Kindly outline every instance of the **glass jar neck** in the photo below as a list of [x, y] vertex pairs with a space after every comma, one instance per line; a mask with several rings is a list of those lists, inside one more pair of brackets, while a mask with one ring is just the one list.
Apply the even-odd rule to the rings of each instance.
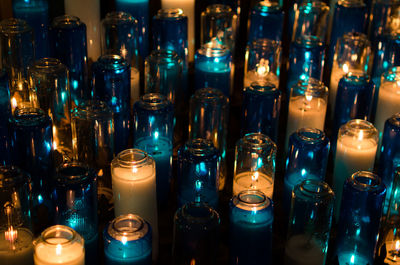
[[243, 190], [245, 191], [241, 191], [238, 195], [233, 198], [233, 203], [236, 207], [246, 211], [259, 211], [265, 209], [269, 207], [273, 207], [271, 201], [267, 198], [265, 194], [260, 191], [256, 190]]
[[134, 241], [138, 240], [146, 236], [149, 232], [150, 228], [147, 222], [140, 217], [132, 214], [123, 215], [116, 218], [110, 223], [107, 229], [107, 233], [114, 239], [121, 242]]

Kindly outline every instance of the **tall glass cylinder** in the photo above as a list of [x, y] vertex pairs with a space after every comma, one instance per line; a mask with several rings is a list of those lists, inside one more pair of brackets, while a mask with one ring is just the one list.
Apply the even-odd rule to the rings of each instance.
[[139, 45], [139, 53], [143, 59], [149, 55], [149, 0], [116, 0], [115, 2], [117, 11], [122, 11], [128, 13], [134, 17], [138, 21]]
[[5, 165], [10, 164], [11, 160], [11, 140], [9, 128], [9, 120], [11, 116], [10, 95], [9, 83], [9, 79], [7, 74], [4, 70], [0, 70], [0, 113], [3, 113], [0, 116], [0, 165]]
[[349, 121], [340, 127], [336, 145], [336, 153], [334, 163], [333, 186], [336, 197], [335, 214], [338, 219], [339, 217], [339, 211], [342, 198], [343, 188], [343, 184], [348, 177], [358, 170], [372, 170], [374, 165], [375, 157], [377, 149], [378, 139], [378, 132], [374, 126], [370, 122], [363, 120], [356, 119]]
[[372, 106], [372, 102], [375, 86], [369, 76], [363, 73], [352, 72], [354, 73], [349, 73], [340, 79], [336, 98], [333, 129], [333, 135], [336, 135], [340, 127], [351, 119], [360, 119], [369, 120]]
[[312, 78], [306, 81], [299, 81], [296, 85], [291, 88], [289, 103], [288, 118], [287, 122], [285, 146], [288, 147], [289, 136], [298, 129], [306, 127], [318, 129], [322, 131], [324, 130], [324, 126], [327, 107], [328, 95], [328, 88], [321, 82]]
[[173, 139], [173, 107], [171, 102], [166, 99], [162, 94], [145, 94], [141, 99], [134, 104], [133, 113], [133, 124], [134, 122], [133, 135], [134, 141], [133, 146], [148, 153], [155, 161], [156, 167], [157, 198], [159, 203], [164, 205], [167, 204], [170, 187], [170, 183], [172, 176], [172, 163], [173, 147], [172, 143]]
[[338, 224], [338, 231], [336, 241], [336, 254], [340, 264], [359, 264], [361, 265], [374, 264], [374, 260], [375, 248], [378, 237], [379, 227], [382, 208], [382, 204], [384, 200], [386, 191], [385, 186], [377, 175], [367, 171], [358, 171], [350, 177], [348, 177], [344, 183], [343, 192], [343, 196], [341, 200], [340, 220]]
[[86, 25], [76, 17], [66, 15], [57, 17], [52, 21], [49, 33], [50, 33], [50, 51], [51, 57], [59, 59], [69, 70], [71, 99], [72, 107], [77, 106], [86, 99], [90, 99], [90, 90], [88, 86], [88, 72], [87, 63], [88, 59], [87, 54], [86, 29]]
[[266, 39], [275, 40], [276, 42], [280, 42], [282, 38], [284, 16], [284, 12], [278, 2], [266, 1], [260, 1], [250, 10], [250, 23], [248, 37], [248, 43], [252, 43], [254, 40], [266, 38]]
[[396, 113], [386, 120], [382, 137], [382, 145], [379, 151], [380, 151], [379, 161], [378, 174], [381, 178], [387, 189], [386, 199], [384, 205], [384, 212], [386, 215], [388, 204], [389, 206], [389, 200], [392, 193], [392, 185], [394, 178], [396, 168], [400, 167], [400, 162], [397, 157], [400, 157], [400, 113]]
[[208, 139], [212, 141], [214, 146], [219, 150], [221, 157], [220, 188], [221, 190], [225, 186], [226, 174], [227, 174], [226, 163], [226, 142], [229, 108], [229, 100], [222, 92], [216, 89], [206, 88], [197, 90], [190, 100], [189, 123], [189, 140], [199, 138]]
[[331, 107], [332, 117], [333, 117], [335, 109], [336, 96], [340, 79], [348, 73], [353, 73], [366, 74], [368, 69], [369, 60], [371, 52], [370, 42], [365, 34], [357, 32], [349, 32], [337, 39], [337, 41], [333, 62], [332, 70], [330, 78], [329, 95], [329, 102]]
[[152, 232], [150, 224], [140, 217], [139, 215], [127, 214], [116, 218], [108, 224], [103, 233], [104, 244], [105, 262], [106, 265], [152, 265], [152, 237], [151, 232]]
[[140, 79], [139, 70], [140, 68], [138, 46], [139, 48], [139, 40], [138, 23], [136, 19], [129, 14], [124, 12], [112, 12], [107, 14], [105, 18], [102, 21], [102, 28], [101, 38], [102, 54], [117, 54], [124, 58], [130, 65], [130, 69], [131, 73], [130, 78], [130, 107], [132, 108], [134, 102], [139, 99], [140, 89]]
[[13, 15], [15, 18], [24, 20], [31, 26], [34, 31], [35, 41], [35, 57], [38, 59], [48, 57], [48, 23], [49, 19], [48, 8], [48, 4], [47, 0], [35, 0], [31, 1], [19, 0], [12, 0]]
[[220, 220], [219, 215], [216, 211], [205, 204], [201, 203], [189, 203], [178, 209], [175, 214], [174, 221], [173, 251], [173, 264], [180, 265], [188, 264], [192, 263], [197, 264], [216, 264], [218, 254], [219, 238], [219, 232]]
[[231, 73], [232, 67], [232, 55], [230, 51], [226, 47], [221, 45], [216, 42], [210, 42], [203, 45], [196, 53], [195, 58], [195, 89], [198, 90], [202, 88], [213, 88], [221, 90], [228, 98], [231, 92], [232, 84], [232, 77]]
[[178, 160], [177, 164], [178, 170], [178, 204], [182, 206], [187, 203], [192, 202], [203, 202], [208, 204], [216, 210], [218, 206], [218, 196], [220, 168], [220, 154], [213, 144], [211, 140], [196, 138], [198, 139], [189, 140], [178, 152]]
[[288, 229], [287, 240], [285, 247], [285, 264], [289, 265], [294, 264], [299, 264], [320, 265], [325, 264], [328, 249], [328, 245], [332, 221], [334, 202], [335, 198], [332, 190], [326, 182], [315, 180], [305, 180], [293, 188], [292, 196], [289, 225]]
[[51, 174], [53, 169], [52, 148], [52, 123], [50, 118], [43, 110], [35, 108], [22, 108], [15, 111], [14, 115], [11, 121], [13, 164], [30, 173], [32, 180], [32, 194], [34, 210], [33, 214], [34, 232], [39, 232], [50, 224], [52, 219], [52, 203], [50, 197], [52, 182]]
[[278, 89], [279, 85], [280, 65], [280, 58], [281, 48], [279, 43], [275, 41], [267, 39], [257, 39], [248, 45], [246, 50], [245, 61], [244, 82], [244, 86], [246, 87], [250, 86], [252, 82], [259, 81], [267, 81], [274, 84]]
[[277, 150], [276, 145], [269, 137], [259, 133], [251, 133], [246, 135], [236, 143], [235, 152], [234, 172], [233, 189], [233, 194], [237, 196], [241, 191], [250, 189], [253, 190], [258, 190], [264, 193], [268, 198], [272, 199], [274, 188], [275, 166], [276, 152]]
[[382, 75], [380, 85], [376, 112], [375, 119], [374, 123], [379, 132], [381, 139], [383, 133], [384, 125], [387, 119], [388, 119], [394, 114], [400, 112], [400, 67], [393, 67], [386, 72]]
[[233, 10], [232, 12], [232, 8], [226, 5], [217, 4], [207, 6], [205, 10], [201, 14], [201, 26], [200, 45], [205, 44], [209, 42], [217, 42], [222, 45], [226, 46], [232, 53], [234, 53], [238, 22], [237, 20], [237, 16]]
[[69, 227], [61, 225], [56, 225], [48, 228], [33, 242], [34, 246], [34, 261], [35, 265], [81, 265], [85, 264], [85, 253], [84, 240], [76, 231]]
[[113, 112], [114, 124], [114, 149], [115, 155], [128, 147], [128, 143], [130, 132], [131, 123], [130, 106], [130, 94], [131, 90], [130, 85], [130, 68], [128, 63], [119, 55], [102, 55], [92, 66], [92, 72], [93, 96], [96, 100], [100, 100], [106, 103], [110, 107]]
[[272, 200], [266, 197], [261, 191], [253, 190], [245, 190], [233, 197], [230, 203], [230, 246], [229, 265], [241, 265], [272, 264], [272, 235], [273, 209]]
[[153, 261], [158, 255], [158, 225], [157, 216], [156, 181], [155, 162], [153, 158], [145, 152], [137, 149], [128, 149], [118, 154], [112, 161], [111, 166], [115, 216], [119, 216], [125, 214], [134, 213], [139, 215], [149, 222], [152, 228], [152, 235]]
[[17, 108], [33, 106], [27, 80], [27, 68], [33, 63], [34, 59], [33, 30], [24, 20], [16, 19], [6, 19], [0, 22], [0, 36], [1, 60], [2, 68], [6, 70], [10, 80], [10, 88], [11, 106], [13, 111]]
[[248, 133], [254, 133], [256, 132], [264, 134], [270, 137], [275, 142], [277, 142], [278, 134], [279, 117], [281, 106], [281, 92], [275, 85], [266, 81], [259, 81], [257, 82], [253, 82], [250, 86], [243, 89], [243, 99], [241, 123], [242, 125], [241, 130], [241, 134], [244, 135]]
[[55, 174], [55, 188], [52, 194], [53, 200], [56, 207], [55, 220], [55, 224], [65, 225], [72, 228], [84, 238], [85, 250], [87, 254], [85, 257], [87, 264], [98, 264], [98, 258], [97, 250], [98, 246], [98, 228], [97, 205], [97, 181], [95, 171], [84, 164], [79, 162], [67, 162], [58, 167]]
[[69, 79], [69, 72], [66, 66], [57, 59], [51, 58], [44, 58], [35, 62], [28, 70], [29, 76], [29, 84], [35, 95], [37, 101], [37, 105], [51, 117], [53, 125], [53, 150], [59, 150], [63, 153], [70, 155], [72, 151], [72, 143], [71, 118], [70, 114], [71, 110]]
[[284, 205], [288, 215], [289, 214], [290, 206], [290, 201], [292, 193], [294, 187], [302, 182], [302, 181], [307, 179], [324, 181], [325, 179], [327, 165], [330, 146], [329, 140], [323, 131], [313, 128], [300, 128], [289, 137], [289, 148], [286, 163], [286, 170], [284, 180]]

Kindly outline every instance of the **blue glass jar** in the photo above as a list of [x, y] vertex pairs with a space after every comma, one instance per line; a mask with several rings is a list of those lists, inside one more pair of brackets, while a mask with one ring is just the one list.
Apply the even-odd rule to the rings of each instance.
[[0, 22], [0, 36], [1, 56], [2, 67], [7, 72], [10, 82], [10, 94], [12, 111], [14, 111], [16, 107], [22, 108], [23, 107], [33, 107], [32, 100], [27, 81], [27, 67], [33, 63], [34, 59], [33, 33], [32, 29], [24, 20], [16, 19], [6, 19]]
[[324, 132], [318, 129], [312, 128], [300, 128], [289, 137], [289, 148], [286, 163], [286, 170], [284, 180], [284, 204], [287, 215], [289, 214], [290, 206], [290, 201], [292, 193], [294, 187], [302, 182], [302, 181], [307, 179], [324, 181], [325, 178], [329, 152], [330, 148], [330, 143]]
[[134, 147], [146, 152], [154, 158], [156, 165], [157, 198], [158, 202], [164, 206], [168, 201], [168, 196], [170, 188], [170, 183], [172, 175], [172, 162], [173, 148], [172, 144], [173, 136], [173, 107], [171, 102], [166, 99], [162, 94], [146, 94], [138, 101], [134, 104], [133, 113], [133, 120], [134, 126], [133, 131]]
[[206, 8], [201, 14], [201, 25], [200, 44], [202, 45], [209, 42], [216, 42], [227, 47], [231, 52], [233, 54], [235, 50], [235, 45], [237, 30], [238, 25], [237, 16], [230, 6], [221, 4], [214, 4], [206, 7]]
[[116, 218], [108, 224], [103, 233], [104, 244], [105, 264], [108, 265], [152, 265], [152, 232], [150, 224], [140, 217], [141, 216], [130, 214], [126, 215], [122, 215]]
[[53, 207], [50, 198], [52, 183], [53, 160], [52, 157], [52, 122], [49, 116], [43, 110], [36, 108], [22, 108], [15, 111], [14, 115], [11, 119], [12, 147], [13, 159], [12, 164], [16, 165], [30, 174], [32, 181], [32, 194], [34, 210], [33, 217], [34, 221], [34, 233], [40, 231], [50, 224], [52, 219], [52, 211]]
[[400, 113], [396, 113], [388, 119], [386, 120], [382, 137], [382, 145], [380, 151], [378, 174], [381, 178], [387, 189], [387, 192], [383, 210], [384, 214], [386, 214], [388, 209], [387, 208], [389, 204], [389, 200], [392, 193], [392, 184], [394, 179], [395, 171], [400, 165]]
[[221, 157], [220, 180], [219, 182], [220, 186], [220, 190], [224, 187], [227, 171], [226, 164], [227, 132], [229, 109], [229, 100], [219, 89], [204, 88], [203, 89], [197, 90], [190, 100], [189, 123], [189, 140], [199, 138], [208, 139], [212, 141], [214, 146], [219, 150]]
[[0, 113], [3, 113], [0, 116], [0, 165], [5, 165], [11, 163], [11, 142], [9, 128], [9, 119], [11, 116], [10, 98], [9, 81], [7, 73], [3, 69], [0, 72]]
[[128, 148], [128, 143], [130, 132], [131, 123], [130, 114], [130, 68], [128, 63], [119, 55], [102, 55], [97, 61], [93, 63], [92, 68], [93, 97], [106, 103], [111, 109], [114, 115], [114, 150], [115, 154]]
[[252, 43], [254, 40], [264, 38], [280, 42], [282, 38], [283, 24], [284, 16], [284, 12], [280, 5], [276, 2], [264, 1], [260, 1], [251, 9], [250, 14], [250, 23], [248, 37], [248, 43]]
[[31, 26], [34, 31], [35, 39], [35, 58], [40, 59], [48, 56], [48, 22], [49, 18], [48, 11], [48, 4], [47, 0], [28, 0], [30, 1], [22, 0], [13, 0], [12, 3], [13, 15], [15, 18], [24, 20]]
[[221, 90], [228, 98], [230, 94], [232, 86], [232, 77], [231, 73], [232, 61], [232, 56], [230, 51], [226, 47], [221, 45], [216, 42], [208, 42], [210, 43], [203, 44], [201, 48], [196, 52], [195, 57], [195, 89], [198, 90], [202, 88], [212, 88]]
[[350, 120], [355, 119], [362, 119], [369, 120], [372, 104], [372, 100], [375, 87], [369, 76], [363, 73], [351, 72], [340, 79], [336, 98], [334, 120], [333, 131], [333, 135], [336, 136], [338, 131], [341, 126]]
[[190, 264], [190, 262], [197, 264], [216, 264], [219, 244], [219, 231], [220, 221], [219, 214], [214, 210], [205, 204], [201, 203], [188, 203], [176, 211], [174, 218], [173, 253], [172, 260], [174, 265], [179, 265]]
[[233, 197], [230, 203], [230, 246], [229, 265], [245, 265], [272, 264], [272, 236], [273, 208], [272, 201], [261, 192], [256, 190], [246, 190]]
[[356, 264], [365, 265], [374, 263], [374, 255], [376, 243], [378, 236], [379, 226], [382, 209], [382, 204], [384, 200], [386, 192], [385, 186], [377, 175], [367, 171], [358, 171], [350, 177], [346, 179], [343, 189], [343, 196], [341, 202], [341, 208], [336, 241], [336, 255], [340, 264]]
[[30, 87], [34, 92], [38, 106], [47, 113], [49, 114], [52, 119], [53, 129], [53, 149], [61, 152], [66, 156], [71, 156], [72, 148], [71, 115], [70, 117], [71, 107], [70, 97], [69, 76], [69, 72], [66, 66], [57, 59], [51, 58], [44, 58], [35, 62], [28, 70]]
[[97, 194], [97, 181], [95, 171], [84, 164], [79, 162], [68, 162], [61, 165], [56, 169], [55, 177], [55, 187], [52, 194], [52, 198], [56, 207], [55, 218], [56, 224], [65, 225], [70, 227], [80, 234], [84, 238], [86, 255], [85, 254], [86, 264], [97, 264], [98, 260], [98, 256], [97, 252], [98, 246]]
[[387, 0], [380, 0], [373, 3], [372, 14], [371, 28], [370, 30], [371, 42], [375, 43], [376, 38], [386, 32], [389, 20], [390, 20], [391, 16], [395, 15], [397, 4], [395, 1]]
[[216, 210], [218, 207], [218, 197], [220, 165], [220, 155], [217, 149], [213, 145], [211, 140], [196, 138], [198, 139], [189, 140], [178, 152], [177, 172], [178, 180], [178, 204], [182, 206], [187, 203], [192, 202], [200, 202], [207, 203]]
[[86, 25], [76, 17], [66, 15], [57, 17], [52, 21], [49, 32], [50, 38], [50, 51], [51, 57], [59, 59], [69, 70], [71, 99], [72, 107], [78, 106], [83, 100], [90, 98], [90, 90], [88, 86], [87, 46], [86, 37]]
[[241, 130], [241, 134], [244, 135], [248, 133], [254, 133], [256, 132], [264, 134], [270, 137], [275, 142], [277, 142], [278, 134], [279, 117], [281, 106], [281, 92], [275, 85], [266, 81], [260, 81], [256, 82], [252, 82], [250, 86], [243, 89], [243, 95], [242, 116], [241, 121], [242, 125]]
[[117, 11], [122, 11], [128, 13], [134, 17], [138, 22], [139, 36], [138, 41], [139, 39], [139, 53], [143, 59], [149, 55], [149, 0], [116, 0], [115, 2]]
[[327, 183], [321, 181], [308, 179], [295, 186], [292, 194], [292, 198], [288, 231], [285, 249], [285, 265], [296, 264], [319, 264], [324, 265], [325, 263], [328, 250], [328, 245], [333, 214], [334, 200], [334, 193]]

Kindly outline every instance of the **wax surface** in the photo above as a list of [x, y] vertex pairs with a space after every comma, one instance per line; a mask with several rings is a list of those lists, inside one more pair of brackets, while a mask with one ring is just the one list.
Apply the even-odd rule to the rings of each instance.
[[379, 89], [378, 101], [375, 120], [375, 126], [379, 132], [380, 136], [382, 136], [384, 128], [384, 123], [393, 115], [400, 112], [400, 84], [396, 85], [395, 83], [387, 82], [381, 85]]
[[320, 248], [315, 240], [308, 235], [301, 234], [299, 235], [295, 235], [289, 238], [286, 244], [285, 251], [285, 265], [320, 265], [324, 264], [325, 255]]
[[239, 174], [238, 174], [234, 177], [233, 186], [233, 195], [236, 195], [243, 190], [254, 189], [262, 191], [268, 198], [272, 198], [273, 193], [274, 183], [272, 177], [269, 176], [265, 174], [258, 172], [258, 177], [256, 181], [253, 180], [256, 172], [244, 172]]
[[256, 70], [251, 70], [246, 73], [244, 79], [244, 87], [248, 87], [250, 86], [252, 82], [259, 81], [268, 81], [275, 85], [278, 89], [279, 85], [279, 79], [274, 73], [270, 72], [266, 73], [267, 74], [261, 75], [257, 74]]
[[0, 261], [4, 262], [5, 260], [7, 265], [33, 265], [33, 247], [32, 243], [33, 237], [31, 233], [26, 229], [17, 229], [18, 237], [14, 244], [15, 250], [10, 249], [10, 242], [5, 239], [5, 233], [3, 232], [0, 233]]
[[36, 265], [73, 265], [85, 265], [85, 254], [84, 247], [78, 242], [72, 242], [64, 245], [60, 245], [67, 242], [67, 239], [61, 238], [53, 238], [46, 240], [55, 245], [49, 245], [42, 242], [35, 246], [34, 261]]

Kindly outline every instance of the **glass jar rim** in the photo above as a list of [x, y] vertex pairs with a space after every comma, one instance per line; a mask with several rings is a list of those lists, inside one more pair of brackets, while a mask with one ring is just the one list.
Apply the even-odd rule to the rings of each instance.
[[210, 102], [219, 103], [222, 105], [227, 105], [229, 101], [229, 100], [224, 94], [221, 90], [214, 88], [203, 88], [196, 90], [192, 97], [194, 99], [198, 102], [205, 102], [209, 103]]
[[349, 8], [364, 7], [367, 5], [361, 0], [339, 0], [337, 3], [337, 5], [342, 6]]
[[310, 9], [310, 8], [316, 10], [318, 13], [329, 12], [329, 6], [325, 3], [321, 1], [304, 1], [299, 7], [299, 12], [301, 13], [305, 13], [307, 14], [311, 12]]
[[78, 17], [69, 15], [62, 15], [53, 19], [52, 24], [51, 22], [51, 27], [56, 28], [64, 28], [62, 29], [71, 28], [77, 28], [85, 25]]
[[146, 152], [142, 150], [138, 149], [132, 149], [134, 148], [130, 149], [127, 149], [118, 153], [116, 157], [112, 160], [112, 165], [118, 164], [119, 167], [127, 168], [136, 167], [141, 167], [146, 165], [149, 161], [153, 161], [153, 158]]
[[163, 9], [159, 9], [156, 16], [154, 17], [157, 19], [168, 19], [179, 20], [187, 18], [187, 16], [186, 16], [181, 8], [161, 8]]
[[7, 35], [9, 34], [14, 35], [21, 34], [29, 32], [32, 32], [32, 29], [26, 21], [21, 19], [13, 18], [9, 18], [0, 22], [0, 32]]
[[27, 107], [23, 108], [17, 108], [15, 109], [13, 117], [11, 119], [15, 125], [20, 126], [28, 127], [33, 126], [48, 124], [51, 124], [51, 119], [42, 109], [33, 107]]
[[150, 54], [146, 59], [146, 69], [147, 67], [147, 63], [153, 64], [158, 66], [159, 65], [163, 65], [164, 67], [168, 67], [168, 69], [173, 69], [171, 68], [178, 67], [180, 70], [182, 67], [182, 60], [181, 58], [175, 51], [166, 49], [161, 49], [159, 50], [153, 50]]
[[135, 103], [135, 105], [136, 105], [143, 109], [150, 110], [154, 111], [168, 108], [172, 108], [172, 103], [163, 95], [159, 93], [148, 93], [142, 96], [141, 96], [140, 100]]
[[84, 101], [76, 107], [74, 108], [72, 112], [75, 117], [88, 118], [93, 119], [100, 118], [104, 118], [112, 119], [113, 115], [112, 111], [105, 102], [98, 100], [86, 100], [88, 101]]
[[[201, 224], [208, 220], [213, 219], [217, 219], [219, 224], [220, 218], [218, 213], [212, 208], [206, 204], [201, 202], [190, 202], [185, 204], [178, 210], [187, 221], [192, 224]], [[195, 216], [193, 210], [200, 210], [203, 215], [197, 216]]]
[[378, 132], [377, 130], [371, 122], [365, 120], [359, 119], [354, 119], [349, 121], [345, 124], [340, 127], [339, 132], [339, 136], [345, 134], [349, 134], [350, 136], [360, 138], [362, 136], [363, 139], [365, 137], [370, 138], [375, 138], [376, 142], [378, 138]]
[[0, 166], [0, 188], [6, 188], [18, 186], [22, 186], [26, 183], [30, 183], [30, 178], [28, 174], [26, 173], [21, 169], [15, 166], [9, 165], [5, 165], [7, 166]]
[[266, 148], [270, 148], [274, 150], [276, 150], [276, 144], [268, 136], [261, 133], [249, 133], [247, 134], [246, 134], [239, 140], [238, 145], [245, 145], [249, 148], [253, 150], [262, 150]]
[[398, 128], [399, 130], [400, 128], [400, 112], [397, 113], [392, 115], [387, 121], [388, 122], [392, 125]]
[[355, 85], [363, 86], [371, 82], [370, 76], [366, 73], [364, 71], [358, 70], [360, 71], [349, 71], [341, 78], [345, 80], [345, 82]]
[[321, 130], [316, 128], [306, 127], [302, 127], [304, 128], [299, 128], [295, 133], [296, 137], [302, 141], [303, 143], [310, 144], [318, 144], [327, 140], [328, 140], [326, 134]]
[[354, 173], [346, 180], [356, 189], [362, 191], [377, 191], [381, 189], [382, 189], [383, 184], [381, 179], [378, 175], [373, 173], [369, 171], [358, 171]]
[[[147, 235], [150, 229], [149, 225], [144, 219], [137, 215], [131, 214], [122, 215], [116, 218], [109, 223], [107, 230], [108, 234], [114, 239], [123, 242], [139, 240], [140, 239]], [[123, 225], [125, 226], [118, 226]]]
[[[56, 246], [60, 245], [64, 246], [72, 244], [76, 241], [81, 239], [83, 243], [83, 240], [79, 234], [73, 229], [67, 226], [63, 225], [55, 225], [50, 227], [49, 227], [42, 232], [39, 238], [40, 239], [45, 243], [49, 245]], [[49, 240], [54, 238], [61, 238], [67, 240], [64, 242], [52, 242]]]
[[243, 210], [250, 211], [257, 211], [270, 207], [272, 207], [272, 201], [262, 192], [258, 190], [244, 190], [232, 198], [232, 201], [235, 206]]
[[88, 181], [94, 181], [95, 177], [95, 173], [93, 169], [92, 169], [86, 164], [82, 163], [78, 161], [72, 161], [70, 162], [66, 162], [62, 164], [56, 168], [56, 179], [57, 183], [61, 184], [61, 185], [76, 184], [84, 183]]
[[308, 198], [313, 198], [319, 200], [334, 199], [335, 196], [333, 191], [327, 183], [321, 180], [309, 179], [305, 179], [299, 184], [295, 186], [294, 190], [296, 195], [296, 191], [300, 192], [300, 193]]
[[205, 15], [217, 15], [215, 16], [222, 15], [234, 15], [230, 6], [222, 4], [212, 4], [207, 6], [204, 12]]
[[28, 69], [33, 72], [38, 71], [48, 73], [54, 73], [59, 71], [68, 72], [68, 71], [67, 67], [63, 64], [62, 64], [60, 60], [56, 58], [45, 57], [35, 61], [32, 66]]
[[268, 1], [262, 0], [264, 1], [260, 1], [255, 5], [254, 9], [262, 12], [275, 11], [279, 11], [282, 9], [279, 3], [279, 2], [272, 1]]
[[97, 61], [93, 63], [93, 67], [98, 68], [96, 67], [102, 68], [106, 70], [112, 70], [112, 71], [125, 69], [127, 72], [129, 69], [129, 64], [124, 58], [119, 55], [115, 54], [104, 54], [99, 57]]
[[218, 153], [218, 151], [214, 146], [213, 142], [211, 140], [202, 138], [194, 138], [196, 139], [189, 140], [187, 141], [186, 146], [191, 155], [198, 157], [204, 157], [209, 155], [213, 155], [217, 153]]
[[317, 79], [310, 77], [312, 78], [310, 78], [306, 80], [299, 80], [297, 84], [295, 84], [292, 90], [297, 92], [299, 94], [309, 96], [317, 96], [322, 97], [326, 95], [327, 97], [328, 93], [328, 89], [327, 86], [325, 86], [323, 82]]
[[367, 45], [370, 46], [370, 42], [366, 34], [360, 32], [356, 32], [352, 31], [354, 32], [349, 32], [345, 33], [341, 38], [340, 36], [340, 41], [344, 43], [352, 43], [352, 45], [357, 45], [357, 46], [361, 45], [363, 46]]
[[245, 88], [255, 92], [266, 93], [272, 93], [280, 90], [269, 80], [258, 80], [252, 82], [249, 87]]
[[130, 14], [126, 12], [120, 11], [113, 11], [115, 12], [110, 12], [106, 14], [106, 16], [103, 20], [103, 24], [113, 24], [117, 25], [118, 24], [127, 24], [131, 23], [136, 24], [138, 23], [137, 19], [136, 19]]
[[209, 42], [205, 43], [204, 43], [198, 51], [198, 53], [204, 56], [212, 58], [219, 57], [227, 56], [230, 55], [230, 50], [225, 46], [214, 41]]

